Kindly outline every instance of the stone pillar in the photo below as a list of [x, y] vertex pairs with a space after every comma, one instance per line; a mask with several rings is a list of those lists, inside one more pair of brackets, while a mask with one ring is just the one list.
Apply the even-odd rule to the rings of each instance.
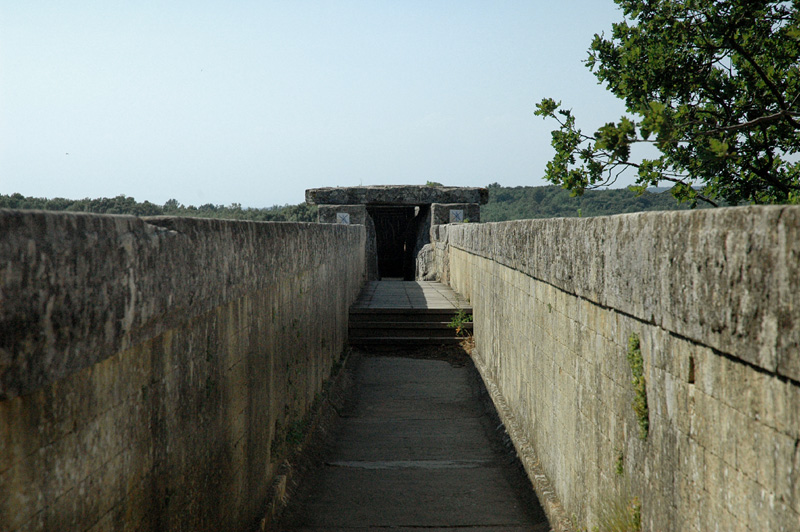
[[366, 277], [369, 281], [378, 279], [377, 245], [376, 240], [376, 233], [373, 221], [368, 214], [365, 205], [318, 205], [318, 222], [323, 223], [353, 225], [365, 225], [367, 233], [365, 253]]
[[328, 223], [352, 225], [367, 225], [366, 220], [367, 214], [365, 205], [318, 205], [318, 223]]

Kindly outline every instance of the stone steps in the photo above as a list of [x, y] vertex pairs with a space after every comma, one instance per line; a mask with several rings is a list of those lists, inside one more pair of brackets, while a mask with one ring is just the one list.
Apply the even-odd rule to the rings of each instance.
[[[413, 346], [458, 344], [462, 339], [449, 324], [458, 311], [453, 309], [352, 309], [350, 313], [349, 332], [349, 343], [355, 346], [364, 345]], [[472, 331], [472, 322], [464, 325], [467, 331]], [[464, 308], [466, 314], [471, 314], [472, 308]]]

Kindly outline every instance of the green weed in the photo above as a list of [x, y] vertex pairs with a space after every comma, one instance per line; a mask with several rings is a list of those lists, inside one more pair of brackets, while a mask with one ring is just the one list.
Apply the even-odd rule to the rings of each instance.
[[463, 309], [459, 309], [458, 313], [452, 318], [448, 325], [448, 327], [455, 329], [457, 335], [460, 336], [466, 337], [470, 336], [465, 324], [472, 323], [474, 317], [470, 314], [467, 314]]
[[622, 450], [619, 450], [618, 453], [615, 467], [615, 471], [618, 476], [624, 476], [625, 471], [624, 470], [624, 454]]
[[632, 333], [629, 338], [627, 358], [633, 375], [632, 381], [635, 397], [632, 405], [639, 423], [640, 433], [640, 437], [643, 441], [647, 439], [649, 428], [649, 414], [646, 390], [646, 381], [644, 375], [644, 368], [639, 337], [636, 333]]

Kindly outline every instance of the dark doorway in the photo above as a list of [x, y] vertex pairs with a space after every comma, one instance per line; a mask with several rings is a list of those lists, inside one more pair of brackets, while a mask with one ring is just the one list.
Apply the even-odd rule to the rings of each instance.
[[414, 252], [414, 246], [416, 239], [415, 223], [413, 223], [415, 216], [415, 206], [367, 206], [367, 212], [374, 222], [376, 238], [379, 278], [397, 278], [408, 280], [413, 280], [413, 276], [409, 279], [407, 269], [408, 259], [407, 255]]

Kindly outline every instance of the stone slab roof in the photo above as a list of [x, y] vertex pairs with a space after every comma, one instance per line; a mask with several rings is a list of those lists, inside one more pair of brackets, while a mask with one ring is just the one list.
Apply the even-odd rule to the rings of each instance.
[[333, 187], [310, 189], [306, 190], [306, 202], [310, 204], [345, 205], [417, 205], [437, 203], [466, 203], [485, 204], [488, 200], [488, 189], [478, 187], [444, 187], [420, 185], [408, 185], [388, 186]]

